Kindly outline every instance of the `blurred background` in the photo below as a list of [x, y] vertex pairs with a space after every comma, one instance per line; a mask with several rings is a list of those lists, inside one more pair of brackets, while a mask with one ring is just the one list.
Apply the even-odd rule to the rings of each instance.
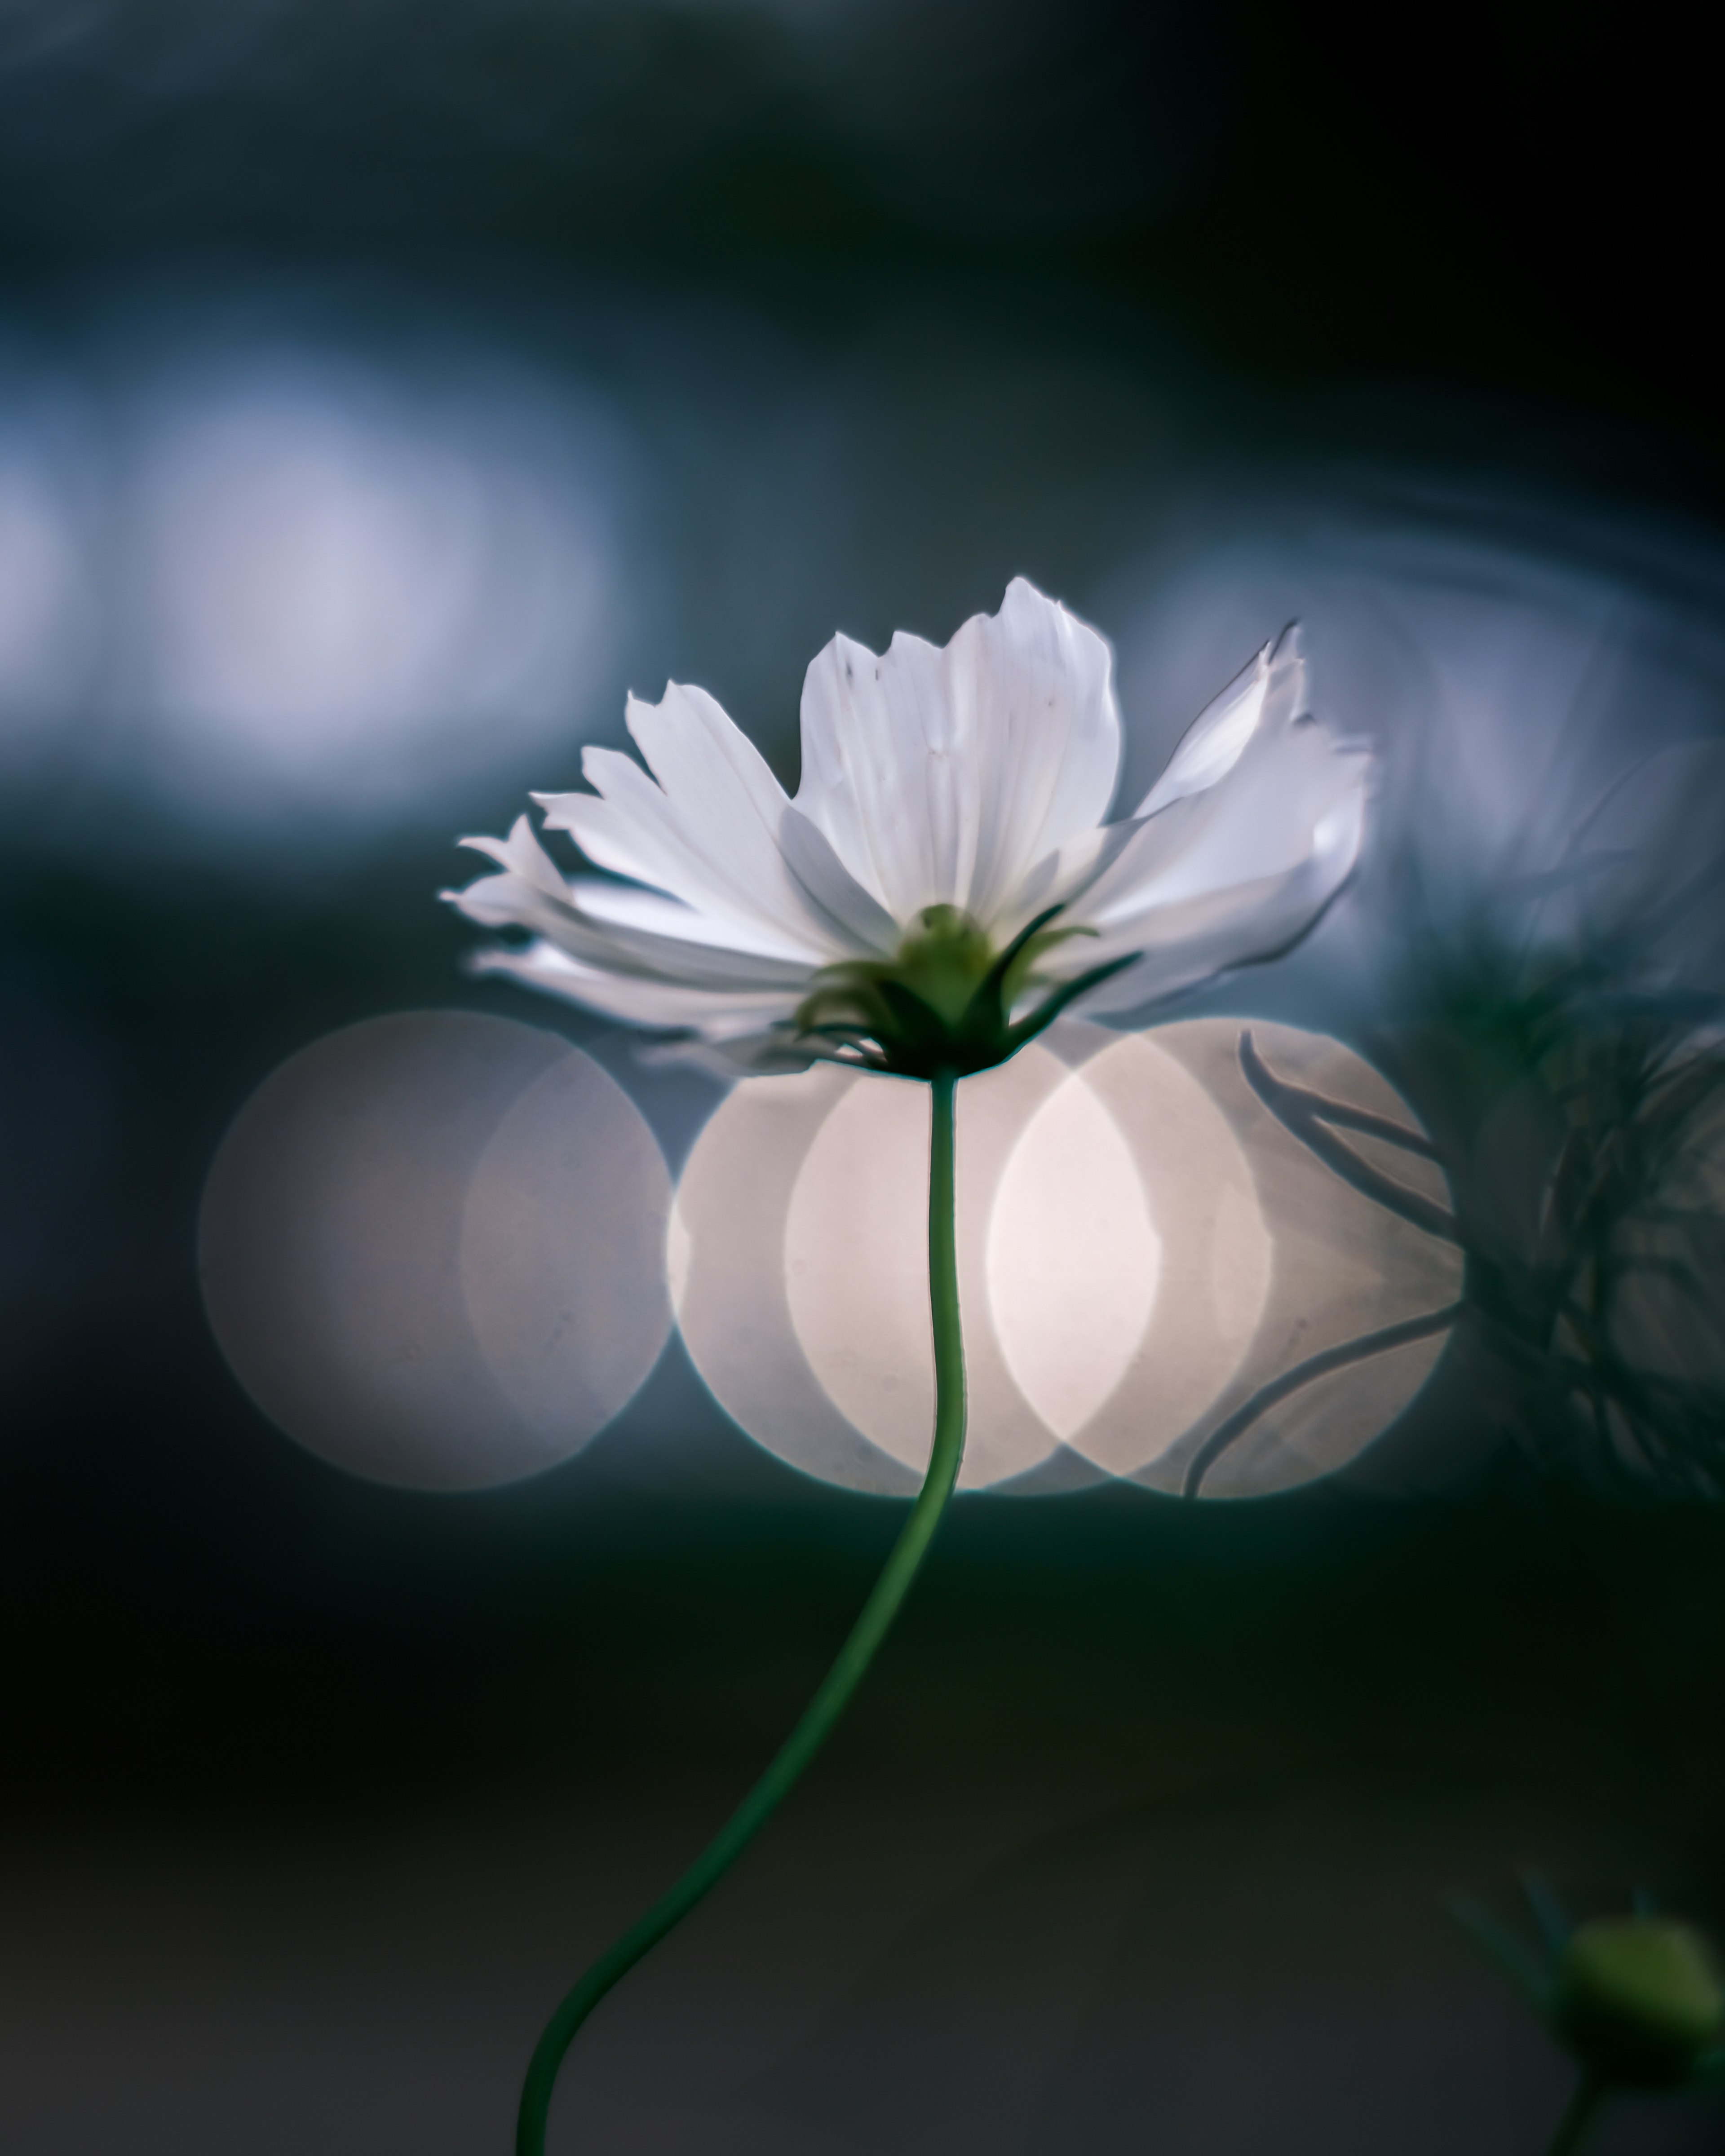
[[[554, 2118], [554, 2146], [657, 2151], [1531, 2152], [1553, 2130], [1569, 2070], [1444, 1912], [1456, 1889], [1511, 1912], [1528, 1866], [1588, 1914], [1643, 1889], [1725, 1922], [1720, 965], [1725, 570], [1712, 74], [1684, 33], [1620, 6], [1468, 8], [1361, 27], [1348, 10], [1040, 0], [0, 0], [0, 1495], [8, 1762], [0, 1794], [0, 2141], [32, 2156], [437, 2156], [507, 2147], [518, 2076], [561, 1989], [717, 1825], [805, 1702], [896, 1530], [904, 1445], [832, 1329], [849, 1275], [816, 1200], [844, 1189], [843, 1103], [791, 1087], [779, 1111], [462, 968], [477, 938], [442, 906], [460, 832], [496, 832], [670, 676], [711, 688], [793, 786], [801, 672], [830, 634], [947, 636], [1023, 572], [1114, 638], [1134, 802], [1201, 703], [1292, 614], [1307, 622], [1318, 710], [1380, 750], [1379, 812], [1358, 886], [1286, 964], [1218, 986], [1036, 1157], [1124, 1145], [1157, 1199], [1153, 1100], [1188, 1103], [1249, 1195], [1265, 1281], [1232, 1348], [1175, 1415], [1145, 1305], [1072, 1376], [1023, 1332], [992, 1248], [1004, 1449], [986, 1456], [849, 1722], [762, 1845], [582, 2038]], [[1599, 2126], [1600, 2155], [1718, 2147], [1717, 2098], [1624, 2099]], [[1274, 1405], [1259, 1395], [1304, 1356], [1461, 1299], [1454, 1324]], [[1283, 1083], [1398, 1124], [1327, 1167]], [[1009, 1137], [1060, 1079], [1122, 1052], [1081, 1030], [1057, 1043]], [[1235, 1043], [1250, 1019], [1274, 1100], [1241, 1085]]]

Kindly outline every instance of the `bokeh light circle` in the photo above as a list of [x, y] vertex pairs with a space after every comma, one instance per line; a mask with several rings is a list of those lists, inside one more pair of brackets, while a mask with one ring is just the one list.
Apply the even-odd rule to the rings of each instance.
[[[1115, 1476], [1135, 1476], [1166, 1455], [1227, 1392], [1257, 1335], [1274, 1271], [1275, 1227], [1265, 1213], [1257, 1180], [1236, 1130], [1200, 1079], [1166, 1045], [1167, 1029], [1123, 1036], [1085, 1026], [1067, 1028], [1061, 1044], [1076, 1066], [1066, 1086], [1080, 1086], [1116, 1127], [1162, 1238], [1163, 1255], [1155, 1301], [1117, 1382], [1067, 1440], [1082, 1456]], [[1044, 1172], [1050, 1185], [1060, 1182], [1065, 1164], [1050, 1160]]]
[[670, 1327], [663, 1255], [670, 1188], [663, 1158], [639, 1112], [603, 1070], [555, 1034], [506, 1020], [459, 1012], [413, 1012], [370, 1020], [324, 1038], [288, 1060], [252, 1096], [223, 1140], [207, 1180], [200, 1219], [200, 1263], [206, 1310], [237, 1378], [265, 1413], [299, 1443], [352, 1473], [424, 1490], [474, 1488], [517, 1480], [566, 1460], [622, 1408], [653, 1368]]
[[784, 1233], [801, 1163], [829, 1114], [859, 1080], [828, 1064], [797, 1075], [747, 1080], [735, 1086], [707, 1122], [686, 1162], [678, 1183], [669, 1238], [670, 1273], [678, 1325], [691, 1358], [718, 1404], [751, 1437], [789, 1465], [818, 1479], [858, 1491], [896, 1495], [914, 1493], [916, 1473], [869, 1441], [831, 1401], [808, 1363], [793, 1323], [787, 1292]]
[[[1181, 1490], [1194, 1458], [1223, 1428], [1314, 1358], [1454, 1307], [1462, 1291], [1463, 1260], [1458, 1245], [1380, 1203], [1325, 1163], [1272, 1113], [1249, 1082], [1241, 1062], [1244, 1035], [1273, 1079], [1376, 1118], [1411, 1139], [1413, 1147], [1353, 1129], [1340, 1131], [1346, 1153], [1414, 1200], [1442, 1209], [1450, 1196], [1441, 1168], [1419, 1149], [1425, 1139], [1414, 1112], [1384, 1077], [1353, 1050], [1331, 1037], [1276, 1023], [1230, 1017], [1180, 1022], [1157, 1029], [1155, 1044], [1189, 1073], [1230, 1124], [1250, 1165], [1262, 1218], [1271, 1231], [1272, 1260], [1261, 1313], [1231, 1379], [1184, 1431], [1137, 1471], [1137, 1479], [1157, 1489]], [[1267, 1496], [1337, 1471], [1358, 1457], [1408, 1407], [1434, 1369], [1448, 1339], [1447, 1326], [1312, 1376], [1257, 1413], [1206, 1471], [1198, 1493], [1207, 1498]]]
[[1124, 1378], [1157, 1306], [1169, 1241], [1153, 1219], [1132, 1152], [1119, 1126], [1083, 1075], [1065, 1077], [1033, 1114], [1004, 1166], [989, 1209], [986, 1265], [988, 1306], [1008, 1368], [1018, 1387], [1047, 1426], [1065, 1440], [1088, 1424]]
[[549, 747], [603, 675], [625, 613], [616, 531], [614, 428], [525, 372], [449, 362], [438, 382], [416, 382], [354, 356], [263, 347], [170, 367], [129, 418], [136, 439], [126, 480], [130, 629], [122, 658], [130, 702], [146, 721], [138, 743], [150, 783], [179, 809], [258, 831], [306, 820], [375, 823], [455, 803], [506, 757]]
[[670, 1204], [670, 1177], [653, 1132], [616, 1081], [588, 1056], [571, 1050], [532, 1081], [500, 1121], [475, 1169], [464, 1209], [460, 1246], [463, 1295], [467, 1314], [491, 1373], [531, 1428], [571, 1451], [612, 1418], [648, 1376], [670, 1333], [671, 1318], [663, 1257]]
[[[807, 1148], [785, 1215], [782, 1260], [793, 1326], [808, 1364], [829, 1398], [871, 1444], [921, 1478], [930, 1451], [935, 1394], [926, 1251], [929, 1098], [926, 1086], [855, 1077]], [[1017, 1478], [1050, 1460], [1061, 1440], [1017, 1383], [988, 1288], [989, 1232], [999, 1191], [1027, 1134], [1063, 1090], [1068, 1074], [1058, 1058], [1033, 1045], [1008, 1063], [960, 1086], [956, 1167], [958, 1267], [970, 1413], [960, 1487], [983, 1487]], [[1117, 1340], [1086, 1326], [1062, 1342], [1054, 1328], [1074, 1300], [1063, 1296], [1052, 1311], [1019, 1294], [1009, 1306], [1031, 1321], [1019, 1353], [1045, 1374], [1076, 1370], [1117, 1352]], [[1063, 1134], [1080, 1148], [1075, 1158], [1032, 1158], [1045, 1171], [1044, 1181], [1020, 1206], [1028, 1217], [1060, 1212], [1058, 1195], [1045, 1189], [1047, 1169], [1081, 1191], [1119, 1163], [1109, 1149], [1118, 1147], [1105, 1116], [1069, 1118]], [[1131, 1194], [1107, 1219], [1127, 1264], [1154, 1271], [1154, 1233]], [[1145, 1299], [1127, 1293], [1142, 1326]]]
[[[1461, 1291], [1458, 1250], [1333, 1171], [1269, 1111], [1241, 1070], [1242, 1034], [1281, 1075], [1423, 1144], [1412, 1114], [1381, 1075], [1337, 1041], [1281, 1025], [1219, 1018], [1125, 1035], [1074, 1024], [959, 1090], [958, 1253], [972, 1409], [962, 1487], [1062, 1488], [1109, 1475], [1180, 1491], [1201, 1448], [1225, 1438], [1195, 1485], [1204, 1497], [1270, 1494], [1343, 1467], [1400, 1415], [1443, 1351], [1444, 1327], [1302, 1378], [1309, 1358], [1450, 1306]], [[670, 1242], [680, 1324], [692, 1358], [718, 1401], [757, 1440], [802, 1471], [854, 1488], [901, 1493], [913, 1488], [927, 1457], [934, 1394], [924, 1245], [928, 1105], [926, 1089], [829, 1069], [738, 1086], [706, 1127], [680, 1182]], [[1391, 1183], [1441, 1206], [1447, 1193], [1434, 1161], [1389, 1137], [1348, 1131], [1345, 1143]]]

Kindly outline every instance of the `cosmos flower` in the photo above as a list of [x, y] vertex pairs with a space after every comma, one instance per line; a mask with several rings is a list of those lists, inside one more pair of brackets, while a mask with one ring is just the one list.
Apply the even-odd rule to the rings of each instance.
[[1023, 579], [1015, 579], [997, 615], [973, 617], [942, 649], [901, 632], [881, 656], [840, 634], [809, 666], [802, 701], [802, 779], [793, 798], [711, 695], [672, 683], [656, 706], [629, 699], [628, 727], [647, 767], [619, 751], [588, 747], [582, 767], [591, 792], [536, 795], [547, 831], [567, 833], [600, 875], [564, 875], [523, 815], [506, 839], [467, 839], [498, 870], [447, 896], [482, 926], [527, 930], [531, 941], [483, 951], [477, 963], [623, 1021], [670, 1033], [736, 1069], [797, 1069], [819, 1057], [921, 1077], [979, 1070], [1005, 1059], [1081, 995], [1095, 1012], [1137, 1012], [1224, 969], [1283, 952], [1312, 926], [1348, 877], [1359, 847], [1369, 766], [1362, 749], [1334, 742], [1306, 712], [1304, 667], [1295, 627], [1267, 644], [1194, 721], [1157, 783], [1128, 817], [1106, 823], [1122, 747], [1108, 641]]

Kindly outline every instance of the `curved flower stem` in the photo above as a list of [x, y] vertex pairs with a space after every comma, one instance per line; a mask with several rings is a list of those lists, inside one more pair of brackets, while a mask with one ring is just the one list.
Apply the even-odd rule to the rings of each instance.
[[1584, 2071], [1545, 2156], [1574, 2156], [1603, 2092], [1603, 2085], [1590, 2071]]
[[955, 1483], [962, 1456], [966, 1421], [965, 1378], [957, 1291], [954, 1200], [954, 1075], [939, 1072], [930, 1081], [932, 1104], [928, 1226], [929, 1276], [937, 1383], [935, 1426], [931, 1460], [922, 1487], [865, 1606], [809, 1707], [768, 1768], [713, 1840], [648, 1912], [594, 1962], [557, 2009], [535, 2050], [524, 2086], [517, 2123], [516, 2156], [542, 2156], [550, 2100], [562, 2061], [585, 2019], [616, 1983], [692, 1909], [736, 1861], [797, 1782], [837, 1722], [880, 1647], [921, 1564]]

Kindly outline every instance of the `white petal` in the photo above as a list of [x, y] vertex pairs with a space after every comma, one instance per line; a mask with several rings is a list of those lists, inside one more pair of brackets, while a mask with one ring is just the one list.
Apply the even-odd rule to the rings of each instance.
[[673, 894], [743, 944], [799, 954], [812, 966], [891, 948], [894, 926], [817, 836], [795, 828], [801, 822], [757, 752], [705, 691], [670, 685], [660, 706], [629, 701], [629, 726], [660, 783], [619, 752], [591, 748], [583, 757], [584, 772], [598, 793], [541, 796], [550, 827], [568, 830], [595, 864]]
[[814, 915], [827, 931], [826, 946], [812, 949], [807, 935], [792, 937], [778, 926], [742, 913], [698, 909], [650, 887], [577, 875], [566, 886], [583, 911], [592, 918], [646, 927], [657, 932], [792, 960], [808, 969], [843, 956], [891, 953], [899, 937], [892, 918], [850, 877], [823, 836], [788, 803], [782, 827], [786, 863]]
[[1281, 873], [1192, 896], [1167, 905], [1097, 940], [1075, 942], [1066, 965], [1073, 972], [1136, 952], [1136, 960], [1084, 999], [1084, 1009], [1098, 1012], [1136, 1011], [1234, 967], [1279, 956], [1309, 931], [1347, 880], [1357, 857], [1363, 827], [1363, 788], [1342, 798], [1313, 831], [1307, 854]]
[[1004, 945], [1039, 915], [1057, 907], [1066, 907], [1099, 880], [1102, 874], [1136, 838], [1140, 826], [1130, 822], [1099, 827], [1045, 857], [1022, 877], [1010, 901], [997, 912], [991, 925], [996, 943]]
[[952, 893], [952, 763], [940, 653], [922, 639], [900, 633], [882, 658], [842, 635], [834, 638], [808, 669], [801, 706], [803, 772], [795, 805], [828, 839], [847, 870], [901, 924], [908, 924], [920, 909]]
[[1122, 732], [1113, 689], [1111, 645], [1099, 634], [1020, 578], [1009, 586], [999, 615], [973, 622], [979, 709], [987, 725], [985, 813], [969, 909], [983, 921], [992, 920], [1027, 873], [1047, 856], [1085, 841], [1101, 824], [1117, 780]]
[[747, 807], [726, 819], [718, 809], [719, 795], [673, 801], [633, 757], [619, 752], [588, 747], [583, 758], [583, 774], [594, 793], [541, 797], [548, 829], [567, 830], [595, 865], [665, 891], [718, 921], [773, 929], [811, 953], [818, 947], [794, 900], [776, 848], [761, 849], [759, 821]]
[[658, 706], [630, 698], [628, 723], [654, 775], [619, 752], [589, 748], [583, 756], [583, 773], [597, 793], [542, 796], [548, 828], [567, 830], [595, 865], [664, 890], [721, 924], [775, 932], [781, 947], [819, 965], [855, 952], [850, 943], [789, 868], [778, 835], [789, 802], [757, 751], [706, 691], [670, 684]]
[[465, 836], [457, 842], [460, 847], [485, 855], [505, 870], [551, 897], [561, 899], [567, 895], [567, 883], [532, 830], [529, 819], [524, 814], [518, 816], [506, 841], [483, 836]]
[[[692, 984], [730, 992], [789, 993], [797, 1000], [807, 993], [811, 969], [807, 962], [688, 934], [683, 927], [696, 917], [669, 901], [658, 903], [670, 911], [639, 919], [595, 919], [583, 912], [569, 891], [556, 896], [509, 870], [443, 896], [469, 917], [487, 927], [524, 927], [547, 938], [582, 963], [641, 978]], [[618, 907], [628, 905], [628, 896], [619, 891]]]
[[1282, 726], [1299, 716], [1304, 708], [1305, 663], [1298, 624], [1291, 624], [1259, 653], [1205, 708], [1183, 737], [1163, 774], [1135, 814], [1138, 819], [1149, 816], [1177, 800], [1212, 788], [1233, 768], [1257, 731]]
[[692, 1030], [716, 1041], [763, 1034], [793, 1015], [798, 1000], [795, 996], [721, 993], [676, 983], [620, 976], [588, 968], [547, 941], [539, 940], [522, 948], [495, 947], [475, 953], [471, 963], [475, 971], [501, 973], [628, 1024], [667, 1030]]
[[825, 834], [793, 804], [786, 804], [778, 833], [788, 866], [820, 916], [833, 925], [840, 937], [860, 952], [891, 955], [899, 942], [899, 928], [892, 915], [845, 868]]
[[932, 903], [956, 903], [992, 926], [1033, 867], [1097, 826], [1115, 784], [1120, 726], [1111, 686], [1111, 653], [1105, 639], [1019, 578], [1009, 587], [999, 615], [968, 621], [943, 650], [901, 633], [882, 657], [838, 636], [808, 670], [802, 707], [803, 773], [795, 803], [825, 835], [847, 870], [903, 925]]
[[1139, 824], [1132, 839], [1072, 905], [1071, 919], [1108, 930], [1125, 928], [1157, 909], [1286, 873], [1298, 866], [1313, 850], [1318, 832], [1340, 809], [1363, 803], [1371, 767], [1363, 752], [1334, 743], [1315, 722], [1309, 721], [1255, 735], [1222, 785], [1179, 798]]
[[583, 920], [594, 927], [614, 927], [742, 955], [781, 960], [805, 973], [811, 968], [783, 934], [749, 921], [722, 921], [665, 894], [640, 886], [590, 876], [575, 876], [567, 885], [567, 896]]
[[1289, 630], [1263, 652], [1209, 708], [1181, 744], [1127, 842], [1071, 904], [1069, 918], [1101, 932], [1061, 952], [1058, 968], [1067, 975], [1137, 952], [1137, 959], [1088, 1000], [1094, 1009], [1136, 1009], [1219, 971], [1284, 951], [1313, 924], [1351, 873], [1361, 840], [1371, 764], [1362, 749], [1335, 742], [1301, 711], [1305, 674], [1296, 632]]
[[775, 936], [817, 963], [816, 951], [805, 935], [744, 897], [704, 863], [669, 823], [663, 797], [649, 776], [624, 755], [589, 749], [583, 758], [587, 775], [603, 793], [536, 796], [546, 811], [547, 829], [567, 831], [589, 860], [598, 866], [667, 893], [707, 918], [715, 934], [756, 940]]

